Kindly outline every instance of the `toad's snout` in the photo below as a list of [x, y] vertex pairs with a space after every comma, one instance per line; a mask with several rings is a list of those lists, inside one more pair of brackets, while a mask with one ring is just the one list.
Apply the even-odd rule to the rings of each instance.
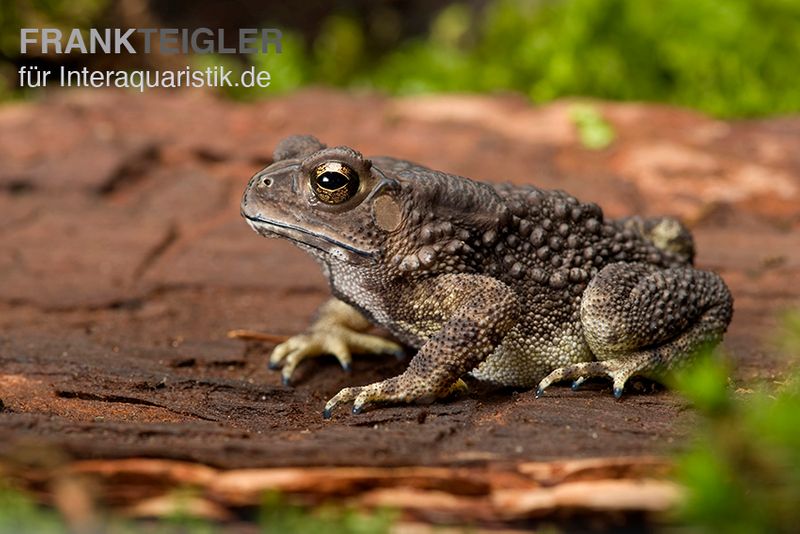
[[255, 174], [249, 181], [244, 191], [240, 206], [240, 212], [243, 217], [248, 218], [256, 217], [262, 212], [265, 205], [275, 201], [273, 198], [274, 194], [273, 190], [276, 189], [276, 177], [266, 169]]

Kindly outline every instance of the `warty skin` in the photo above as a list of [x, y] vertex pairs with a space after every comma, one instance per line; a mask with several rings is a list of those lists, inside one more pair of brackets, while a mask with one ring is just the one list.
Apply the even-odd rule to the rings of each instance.
[[253, 229], [264, 236], [286, 238], [318, 260], [335, 297], [323, 306], [309, 330], [275, 347], [269, 365], [280, 368], [287, 384], [296, 366], [306, 358], [332, 353], [348, 369], [352, 353], [399, 353], [403, 349], [395, 342], [365, 333], [373, 324], [383, 327], [402, 343], [418, 350], [403, 374], [377, 383], [343, 389], [325, 405], [324, 415], [329, 418], [335, 406], [352, 401], [354, 414], [374, 404], [430, 402], [463, 388], [465, 374], [502, 386], [538, 387], [537, 395], [554, 382], [573, 379], [575, 387], [591, 376], [610, 376], [616, 397], [621, 395], [626, 381], [633, 375], [662, 380], [673, 369], [688, 363], [699, 350], [719, 344], [732, 316], [732, 295], [718, 274], [693, 268], [694, 246], [690, 233], [677, 220], [667, 217], [608, 220], [596, 204], [581, 202], [567, 193], [528, 186], [490, 185], [385, 156], [368, 159], [349, 147], [327, 148], [311, 136], [293, 136], [282, 141], [275, 150], [274, 163], [252, 177], [243, 196], [240, 212]]

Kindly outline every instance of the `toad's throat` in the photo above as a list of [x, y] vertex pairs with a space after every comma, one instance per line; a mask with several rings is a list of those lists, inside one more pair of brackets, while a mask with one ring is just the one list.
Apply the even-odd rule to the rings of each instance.
[[261, 217], [245, 215], [245, 218], [254, 230], [263, 235], [264, 232], [288, 239], [292, 241], [312, 248], [328, 254], [332, 251], [323, 245], [326, 244], [341, 248], [348, 252], [355, 254], [362, 258], [373, 258], [375, 253], [360, 249], [350, 244], [344, 243], [325, 235], [311, 232], [304, 228], [278, 221], [265, 219]]

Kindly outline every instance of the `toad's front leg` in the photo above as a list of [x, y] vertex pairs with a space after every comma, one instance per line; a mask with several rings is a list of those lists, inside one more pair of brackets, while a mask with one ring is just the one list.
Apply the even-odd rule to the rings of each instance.
[[371, 404], [392, 403], [430, 402], [447, 395], [458, 387], [460, 378], [489, 356], [515, 324], [519, 315], [518, 301], [510, 288], [498, 280], [478, 275], [453, 275], [442, 276], [419, 285], [416, 294], [426, 296], [409, 303], [408, 307], [423, 315], [444, 317], [441, 328], [428, 337], [403, 374], [371, 385], [343, 389], [326, 404], [323, 414], [328, 419], [336, 405], [353, 401], [353, 413], [358, 413]]

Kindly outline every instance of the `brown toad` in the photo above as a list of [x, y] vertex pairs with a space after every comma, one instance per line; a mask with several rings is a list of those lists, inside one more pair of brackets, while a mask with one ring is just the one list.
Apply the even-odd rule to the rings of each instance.
[[576, 386], [589, 377], [609, 376], [617, 397], [631, 375], [662, 379], [666, 372], [690, 360], [698, 349], [719, 343], [732, 317], [732, 297], [719, 275], [692, 267], [694, 248], [690, 233], [672, 218], [607, 220], [598, 205], [582, 202], [561, 191], [545, 191], [532, 186], [490, 185], [384, 156], [368, 159], [349, 147], [327, 148], [314, 138], [297, 136], [284, 139], [275, 150], [274, 163], [252, 177], [242, 199], [241, 212], [252, 228], [263, 236], [287, 238], [320, 262], [335, 297], [324, 305], [310, 330], [275, 347], [270, 359], [271, 367], [281, 367], [285, 383], [303, 358], [332, 353], [348, 369], [352, 352], [399, 352], [400, 345], [365, 332], [373, 323], [387, 329], [402, 342], [418, 350], [403, 374], [374, 384], [343, 389], [324, 406], [326, 418], [337, 404], [352, 401], [355, 414], [371, 403], [429, 402], [462, 387], [464, 374], [503, 386], [530, 387], [538, 384], [538, 395], [553, 382], [570, 379]]

